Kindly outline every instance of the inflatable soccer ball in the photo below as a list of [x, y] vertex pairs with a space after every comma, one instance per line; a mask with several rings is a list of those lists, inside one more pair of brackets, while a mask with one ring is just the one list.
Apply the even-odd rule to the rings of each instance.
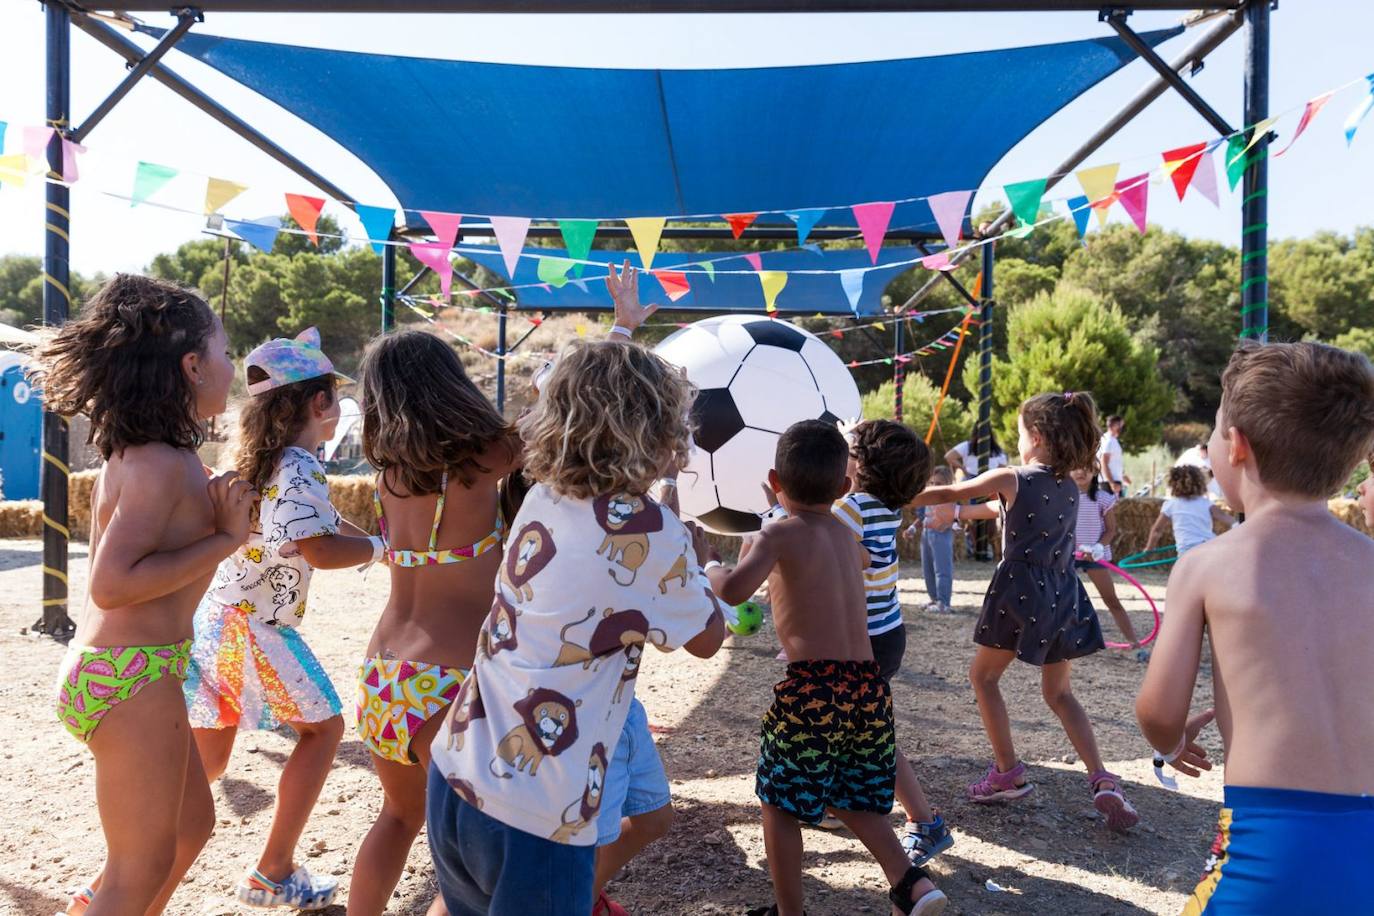
[[821, 339], [785, 321], [758, 316], [733, 315], [709, 318], [679, 330], [660, 343], [655, 351], [668, 361], [683, 368], [699, 391], [693, 410], [695, 445], [687, 468], [679, 476], [680, 509], [716, 534], [746, 534], [760, 529], [758, 514], [769, 508], [762, 486], [773, 464], [778, 436], [796, 421], [822, 418], [836, 423], [860, 416], [860, 392], [843, 362]]
[[748, 601], [734, 608], [735, 618], [734, 622], [727, 622], [727, 628], [731, 633], [741, 636], [748, 636], [757, 633], [762, 624], [763, 616], [761, 606], [752, 601]]

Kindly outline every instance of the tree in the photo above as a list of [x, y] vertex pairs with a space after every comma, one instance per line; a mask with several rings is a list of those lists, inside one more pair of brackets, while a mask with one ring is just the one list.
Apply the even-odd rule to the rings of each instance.
[[[935, 406], [939, 398], [939, 387], [924, 375], [908, 373], [903, 388], [903, 422], [923, 438], [929, 429]], [[973, 417], [968, 407], [957, 398], [949, 396], [943, 402], [935, 435], [932, 441], [932, 449], [942, 453], [953, 445], [967, 438], [972, 429]], [[894, 401], [895, 383], [890, 380], [862, 396], [862, 411], [864, 419], [893, 419], [895, 410]]]
[[1374, 361], [1374, 328], [1366, 327], [1358, 327], [1350, 330], [1336, 337], [1333, 342], [1335, 346], [1348, 350], [1361, 353], [1370, 359]]
[[[1170, 386], [1160, 375], [1158, 350], [1133, 336], [1124, 314], [1090, 291], [1062, 285], [1052, 294], [1040, 294], [1033, 301], [1011, 312], [1008, 356], [993, 358], [993, 417], [1003, 442], [1016, 442], [1018, 409], [1023, 400], [1043, 392], [1084, 391], [1092, 393], [1103, 414], [1121, 414], [1127, 422], [1122, 445], [1128, 450], [1139, 450], [1160, 440], [1163, 420], [1175, 399]], [[976, 365], [970, 364], [965, 373], [976, 373]]]
[[1361, 229], [1354, 239], [1332, 232], [1320, 232], [1311, 238], [1276, 242], [1270, 249], [1269, 264], [1271, 282], [1270, 299], [1273, 311], [1296, 326], [1283, 336], [1295, 337], [1304, 332], [1327, 340], [1352, 328], [1369, 326], [1374, 320], [1374, 230]]
[[[207, 298], [222, 291], [225, 248], [226, 242], [221, 239], [200, 239], [184, 243], [171, 253], [156, 255], [146, 270], [148, 274], [199, 290]], [[228, 245], [232, 262], [231, 271], [249, 260], [245, 245], [229, 240]]]

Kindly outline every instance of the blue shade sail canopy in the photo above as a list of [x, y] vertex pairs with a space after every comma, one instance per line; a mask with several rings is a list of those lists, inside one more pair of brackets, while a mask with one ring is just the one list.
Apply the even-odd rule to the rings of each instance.
[[[188, 34], [176, 47], [284, 107], [339, 142], [379, 175], [405, 207], [481, 215], [607, 219], [829, 208], [818, 224], [855, 225], [849, 204], [917, 198], [952, 190], [977, 189], [993, 165], [1045, 119], [1135, 57], [1117, 37], [910, 59], [812, 66], [694, 70], [599, 69], [467, 62], [354, 52]], [[935, 228], [926, 203], [899, 203], [889, 225], [894, 228]], [[1151, 47], [1182, 32], [1182, 27], [1142, 34]], [[761, 222], [787, 222], [780, 212], [759, 218]]]
[[[774, 303], [780, 313], [841, 315], [846, 314], [873, 315], [881, 313], [881, 295], [888, 284], [899, 274], [911, 268], [911, 261], [921, 255], [914, 248], [891, 246], [881, 248], [878, 266], [873, 268], [868, 252], [862, 249], [792, 250], [761, 253], [761, 269], [786, 271], [867, 269], [856, 312], [852, 309], [838, 273], [789, 273], [787, 284]], [[708, 251], [691, 253], [661, 252], [653, 258], [653, 270], [685, 270], [691, 292], [671, 304], [657, 280], [647, 276], [640, 277], [640, 300], [676, 310], [712, 312], [762, 312], [766, 308], [760, 282], [743, 253]], [[614, 307], [605, 282], [606, 268], [584, 264], [583, 276], [558, 287], [525, 286], [515, 291], [520, 308], [541, 310], [610, 311]], [[538, 256], [567, 258], [567, 252], [560, 249], [526, 248], [517, 266], [514, 284], [538, 284]], [[504, 259], [496, 247], [463, 245], [457, 253], [504, 277]], [[643, 266], [635, 252], [593, 250], [586, 260], [619, 264], [627, 258], [634, 266]], [[716, 270], [714, 281], [699, 266], [703, 260], [711, 260]]]

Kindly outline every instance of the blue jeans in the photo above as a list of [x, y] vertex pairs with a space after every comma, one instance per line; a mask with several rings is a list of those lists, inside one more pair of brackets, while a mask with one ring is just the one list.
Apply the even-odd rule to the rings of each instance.
[[439, 770], [431, 764], [428, 775], [426, 819], [429, 845], [440, 891], [451, 916], [561, 916], [591, 912], [596, 848], [556, 843], [516, 829], [486, 815], [460, 798], [447, 784]]
[[947, 606], [952, 604], [953, 560], [954, 530], [936, 531], [926, 528], [922, 534], [922, 564], [927, 593], [931, 601], [937, 601]]
[[627, 718], [605, 778], [597, 824], [598, 831], [597, 846], [608, 845], [620, 837], [623, 818], [633, 818], [659, 809], [671, 803], [669, 782], [652, 738], [646, 712], [639, 699], [632, 699]]

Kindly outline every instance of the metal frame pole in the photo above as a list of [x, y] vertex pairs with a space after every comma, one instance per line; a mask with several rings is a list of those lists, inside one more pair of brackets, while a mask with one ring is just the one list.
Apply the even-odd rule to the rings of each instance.
[[503, 304], [499, 307], [498, 318], [497, 365], [496, 388], [496, 410], [504, 415], [506, 390], [506, 368], [508, 308]]
[[894, 420], [902, 424], [904, 416], [904, 400], [905, 364], [901, 357], [904, 347], [904, 337], [905, 319], [898, 315], [894, 331]]
[[[1268, 169], [1268, 137], [1260, 140], [1251, 150], [1243, 176], [1242, 191], [1241, 338], [1265, 343], [1268, 338], [1267, 215]], [[1253, 126], [1269, 116], [1269, 70], [1270, 0], [1251, 0], [1245, 11], [1246, 41], [1244, 68], [1244, 124]]]
[[[970, 451], [977, 455], [979, 466], [984, 472], [988, 470], [991, 457], [991, 418], [994, 299], [993, 271], [995, 241], [982, 245], [982, 271], [979, 350], [979, 371], [978, 414]], [[975, 556], [979, 559], [991, 560], [990, 522], [983, 520], [977, 523]]]
[[80, 143], [128, 93], [138, 81], [152, 69], [159, 61], [201, 17], [199, 13], [188, 8], [177, 11], [179, 20], [176, 26], [164, 36], [153, 49], [134, 66], [126, 76], [97, 108], [72, 133], [72, 139]]
[[[41, 484], [43, 503], [43, 584], [42, 617], [35, 629], [65, 643], [76, 629], [68, 614], [68, 543], [70, 538], [68, 504], [70, 475], [67, 420], [44, 407]], [[59, 327], [67, 321], [71, 306], [69, 258], [69, 189], [58, 181], [48, 180], [45, 192], [45, 240], [43, 302], [45, 327]], [[47, 153], [50, 179], [62, 177], [63, 151], [61, 140], [69, 126], [70, 100], [70, 22], [66, 8], [54, 2], [46, 6], [46, 123], [59, 132], [49, 142]]]
[[382, 256], [382, 285], [380, 298], [381, 312], [381, 330], [383, 334], [391, 332], [394, 328], [396, 260], [396, 245], [384, 245]]

